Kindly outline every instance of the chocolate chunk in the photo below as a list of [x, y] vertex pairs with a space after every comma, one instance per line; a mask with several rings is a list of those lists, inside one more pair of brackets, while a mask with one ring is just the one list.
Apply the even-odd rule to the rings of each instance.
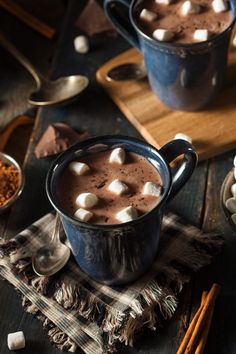
[[97, 0], [89, 0], [87, 4], [83, 10], [76, 23], [77, 26], [84, 32], [89, 36], [91, 36], [104, 32], [110, 31], [115, 32], [115, 29], [106, 17], [104, 12], [100, 5], [95, 1]]
[[55, 123], [48, 126], [48, 127], [42, 136], [35, 148], [35, 154], [37, 158], [40, 158], [49, 156], [60, 153], [60, 152], [64, 151], [77, 142], [84, 140], [89, 137], [88, 131], [81, 134], [78, 133], [68, 125], [63, 123]]

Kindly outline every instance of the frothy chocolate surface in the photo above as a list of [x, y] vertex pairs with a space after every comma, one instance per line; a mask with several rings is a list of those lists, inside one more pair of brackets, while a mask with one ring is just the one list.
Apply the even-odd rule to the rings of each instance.
[[[112, 150], [103, 152], [99, 152], [79, 159], [78, 161], [86, 163], [90, 168], [89, 173], [81, 176], [75, 175], [68, 167], [65, 171], [60, 181], [58, 189], [58, 200], [66, 214], [73, 216], [78, 207], [75, 203], [76, 197], [82, 193], [94, 193], [99, 199], [99, 203], [89, 210], [94, 214], [89, 223], [96, 224], [116, 224], [120, 223], [115, 217], [117, 212], [129, 206], [136, 207], [139, 217], [154, 208], [161, 197], [142, 195], [144, 183], [150, 181], [162, 186], [161, 178], [155, 167], [147, 160], [143, 157], [134, 153], [126, 151], [126, 156], [125, 163], [121, 165], [109, 162], [109, 158]], [[129, 187], [128, 191], [122, 195], [116, 195], [108, 190], [109, 185], [114, 179], [119, 179]]]
[[[212, 4], [212, 0], [194, 0], [194, 3], [200, 5], [201, 7], [200, 13], [194, 14], [183, 15], [181, 8], [185, 0], [177, 0], [168, 5], [155, 3], [155, 0], [144, 0], [138, 5], [136, 13], [136, 17], [139, 28], [145, 33], [152, 38], [153, 36], [153, 32], [158, 28], [170, 30], [175, 34], [172, 42], [179, 43], [195, 43], [193, 36], [194, 31], [198, 29], [206, 29], [210, 31], [212, 36], [216, 35], [224, 31], [229, 26], [233, 19], [233, 14], [229, 7], [228, 11], [217, 13], [213, 10]], [[139, 17], [141, 10], [145, 8], [158, 14], [157, 20], [152, 21], [148, 21]]]

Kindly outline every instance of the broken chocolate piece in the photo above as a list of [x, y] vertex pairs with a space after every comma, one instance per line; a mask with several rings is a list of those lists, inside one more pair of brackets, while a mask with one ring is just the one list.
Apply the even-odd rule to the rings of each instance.
[[72, 145], [85, 139], [89, 137], [88, 131], [80, 134], [76, 132], [76, 131], [66, 124], [62, 123], [55, 123], [48, 126], [48, 127], [42, 136], [35, 148], [35, 154], [37, 158], [41, 158], [57, 154], [68, 149]]
[[95, 1], [97, 0], [89, 0], [87, 4], [83, 10], [76, 23], [77, 26], [84, 32], [89, 36], [91, 36], [104, 32], [110, 31], [115, 32], [115, 29], [106, 17], [104, 12], [100, 5]]

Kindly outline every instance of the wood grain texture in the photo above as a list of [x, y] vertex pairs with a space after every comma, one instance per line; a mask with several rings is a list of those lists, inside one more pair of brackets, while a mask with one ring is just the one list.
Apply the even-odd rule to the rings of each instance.
[[107, 80], [107, 72], [117, 65], [129, 62], [140, 62], [142, 59], [142, 55], [134, 49], [127, 51], [107, 62], [97, 71], [97, 80], [130, 121], [137, 129], [145, 139], [155, 146], [158, 147], [173, 139], [176, 133], [181, 132], [186, 134], [193, 138], [194, 145], [197, 150], [201, 160], [209, 158], [229, 150], [236, 146], [235, 133], [236, 135], [236, 103], [235, 99], [236, 91], [236, 50], [232, 48], [229, 58], [228, 74], [226, 83], [221, 92], [212, 104], [203, 111], [195, 112], [189, 112], [173, 111], [163, 104], [156, 95], [152, 92], [146, 79], [137, 81], [133, 80], [118, 82]]

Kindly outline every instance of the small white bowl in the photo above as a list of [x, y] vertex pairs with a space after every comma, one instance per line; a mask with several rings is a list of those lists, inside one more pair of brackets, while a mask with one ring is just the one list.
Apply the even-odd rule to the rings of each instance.
[[231, 188], [234, 183], [236, 183], [234, 176], [234, 170], [232, 169], [226, 176], [224, 180], [221, 188], [220, 197], [222, 207], [225, 215], [229, 223], [235, 232], [236, 230], [236, 225], [232, 220], [231, 215], [232, 217], [232, 213], [226, 208], [226, 202], [230, 197], [231, 199], [232, 195]]
[[0, 152], [0, 159], [3, 163], [7, 163], [8, 165], [12, 165], [19, 171], [20, 177], [20, 182], [18, 187], [14, 195], [10, 198], [8, 202], [2, 206], [0, 206], [0, 214], [1, 214], [6, 211], [9, 207], [13, 205], [13, 203], [17, 200], [21, 193], [23, 189], [24, 185], [24, 178], [23, 173], [21, 168], [14, 158], [4, 153]]

